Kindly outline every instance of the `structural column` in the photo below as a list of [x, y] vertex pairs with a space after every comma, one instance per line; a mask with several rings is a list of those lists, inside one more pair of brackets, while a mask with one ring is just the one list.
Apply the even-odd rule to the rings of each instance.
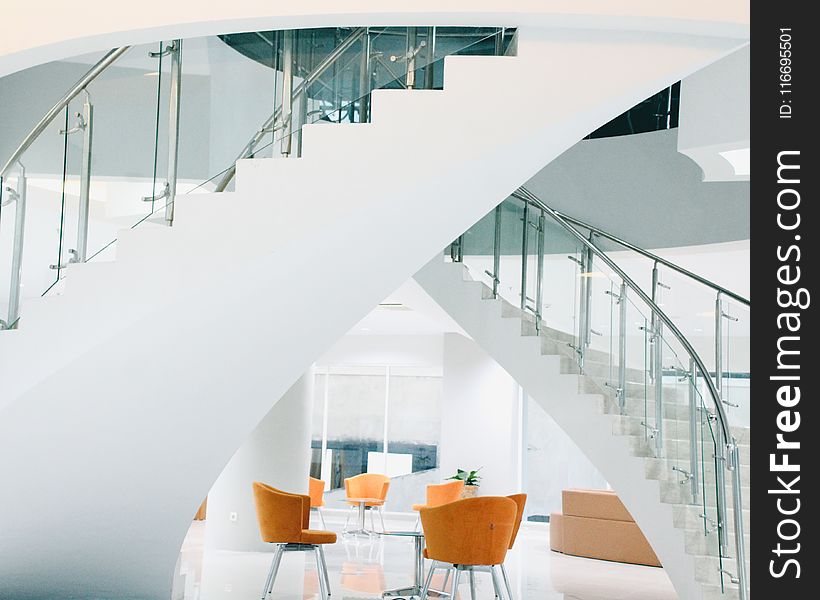
[[209, 493], [206, 523], [206, 548], [239, 551], [260, 551], [271, 550], [260, 539], [253, 498], [252, 482], [259, 481], [288, 492], [307, 494], [311, 454], [311, 420], [313, 409], [313, 385], [314, 371], [312, 366], [283, 396], [262, 420], [227, 465]]

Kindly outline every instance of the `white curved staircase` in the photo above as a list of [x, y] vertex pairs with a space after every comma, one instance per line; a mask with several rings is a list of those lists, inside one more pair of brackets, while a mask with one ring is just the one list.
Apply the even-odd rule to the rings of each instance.
[[[501, 298], [493, 298], [491, 289], [482, 282], [473, 280], [464, 263], [446, 262], [439, 255], [416, 274], [415, 278], [435, 301], [544, 408], [576, 443], [617, 492], [647, 537], [672, 581], [681, 600], [708, 600], [739, 598], [737, 587], [727, 583], [725, 593], [721, 590], [716, 533], [706, 534], [700, 508], [692, 499], [689, 485], [680, 482], [667, 459], [655, 458], [641, 422], [645, 419], [643, 399], [639, 394], [643, 385], [642, 372], [629, 370], [625, 412], [621, 414], [609, 390], [603, 384], [607, 358], [604, 352], [589, 350], [585, 362], [585, 374], [580, 374], [571, 346], [572, 336], [544, 326], [538, 335], [533, 325], [533, 317]], [[677, 432], [665, 438], [666, 456], [675, 456], [674, 445], [688, 445], [688, 400], [672, 387], [664, 392], [668, 430]], [[741, 449], [744, 477], [744, 518], [749, 516], [749, 430], [735, 430]], [[723, 567], [730, 571], [735, 567], [730, 559]], [[730, 548], [734, 548], [734, 538], [730, 535]], [[670, 424], [681, 422], [680, 428]]]
[[[70, 266], [63, 294], [23, 305], [20, 329], [0, 333], [0, 482], [0, 598], [167, 598], [174, 564], [193, 512], [229, 458], [271, 406], [321, 353], [446, 244], [578, 139], [640, 100], [732, 50], [738, 40], [623, 32], [520, 29], [518, 57], [456, 57], [446, 59], [444, 91], [375, 91], [372, 124], [307, 127], [302, 159], [242, 161], [238, 167], [236, 192], [178, 197], [174, 228], [146, 226], [120, 235], [116, 262]], [[682, 533], [656, 546], [683, 598], [695, 598], [691, 561], [679, 549]], [[598, 465], [606, 475], [614, 458], [633, 463], [635, 494], [656, 491], [657, 484], [636, 475], [644, 466], [621, 437]], [[662, 505], [651, 517], [642, 517], [645, 530], [667, 531], [673, 508]], [[589, 417], [599, 413], [600, 401], [593, 394], [582, 396]], [[567, 394], [576, 392], [577, 376], [560, 379]], [[608, 421], [598, 419], [595, 436], [610, 436]], [[550, 363], [557, 377], [560, 361]]]

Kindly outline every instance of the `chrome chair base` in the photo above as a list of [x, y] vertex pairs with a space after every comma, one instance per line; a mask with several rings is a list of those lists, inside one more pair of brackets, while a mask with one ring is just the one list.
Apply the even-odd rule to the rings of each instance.
[[[457, 565], [433, 561], [431, 565], [420, 596], [421, 600], [427, 600], [430, 594], [440, 597], [446, 597], [454, 599], [456, 596], [462, 573], [468, 573], [471, 596], [471, 600], [477, 600], [476, 592], [475, 573], [479, 572], [491, 574], [495, 597], [503, 600], [506, 594], [507, 600], [513, 600], [512, 591], [504, 565]], [[434, 590], [430, 588], [435, 569], [447, 569], [442, 590]], [[496, 568], [501, 571], [505, 590], [503, 594]], [[449, 592], [447, 590], [447, 584], [453, 572], [453, 582]]]
[[323, 513], [321, 509], [317, 507], [315, 507], [310, 509], [312, 513], [313, 512], [314, 512], [318, 514], [322, 525], [322, 530], [327, 530]]
[[283, 554], [287, 552], [314, 552], [315, 556], [320, 587], [320, 597], [324, 600], [328, 600], [331, 594], [330, 589], [330, 585], [326, 562], [323, 547], [317, 544], [307, 544], [286, 543], [282, 544], [278, 544], [269, 570], [263, 591], [262, 600], [266, 600], [268, 596], [272, 592], [281, 562]]

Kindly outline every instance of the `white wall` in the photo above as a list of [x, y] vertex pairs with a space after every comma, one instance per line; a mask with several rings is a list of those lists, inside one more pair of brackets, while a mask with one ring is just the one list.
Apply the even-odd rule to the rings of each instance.
[[261, 542], [255, 508], [252, 487], [253, 481], [260, 481], [287, 492], [307, 494], [310, 461], [310, 421], [313, 405], [313, 369], [311, 368], [275, 404], [232, 458], [210, 490], [208, 497], [205, 546], [209, 549], [244, 551], [270, 551], [270, 545]]
[[443, 353], [443, 339], [441, 335], [346, 335], [339, 340], [316, 361], [317, 367], [333, 366], [336, 373], [344, 365], [408, 367], [426, 367], [425, 371], [431, 374], [440, 373]]
[[750, 46], [747, 45], [718, 62], [684, 79], [681, 84], [680, 113], [678, 140], [678, 150], [693, 159], [702, 169], [704, 182], [749, 180], [750, 140]]
[[441, 472], [444, 478], [454, 474], [458, 468], [469, 470], [480, 468], [482, 479], [480, 492], [484, 495], [507, 495], [521, 491], [519, 477], [521, 446], [519, 416], [519, 386], [512, 377], [471, 340], [459, 334], [444, 334], [444, 387], [440, 457]]
[[577, 445], [542, 407], [538, 402], [528, 397], [527, 406], [526, 439], [527, 449], [525, 464], [525, 491], [529, 494], [525, 514], [542, 516], [562, 511], [562, 490], [571, 488], [592, 489], [608, 489], [607, 481], [590, 460], [581, 451]]

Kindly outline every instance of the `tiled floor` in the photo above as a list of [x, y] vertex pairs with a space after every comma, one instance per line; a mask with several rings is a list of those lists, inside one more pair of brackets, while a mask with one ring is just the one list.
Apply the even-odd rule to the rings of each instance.
[[[506, 562], [516, 600], [673, 600], [677, 597], [663, 569], [630, 565], [565, 556], [548, 551], [548, 527], [542, 524], [524, 524], [514, 550], [509, 553]], [[204, 549], [205, 522], [194, 522], [182, 548], [173, 600], [259, 600], [272, 554], [255, 552], [233, 552]], [[332, 598], [346, 600], [380, 598], [382, 590], [412, 584], [413, 544], [411, 539], [391, 537], [349, 537], [340, 535], [337, 544], [325, 547], [331, 584]], [[306, 558], [299, 552], [285, 556], [270, 600], [318, 599], [318, 582], [315, 564], [311, 554]], [[478, 600], [494, 598], [491, 581], [487, 574], [478, 574]], [[328, 528], [340, 531], [343, 523], [328, 519]], [[469, 598], [469, 586], [462, 586], [460, 600]], [[408, 523], [388, 523], [388, 527], [408, 529]]]

